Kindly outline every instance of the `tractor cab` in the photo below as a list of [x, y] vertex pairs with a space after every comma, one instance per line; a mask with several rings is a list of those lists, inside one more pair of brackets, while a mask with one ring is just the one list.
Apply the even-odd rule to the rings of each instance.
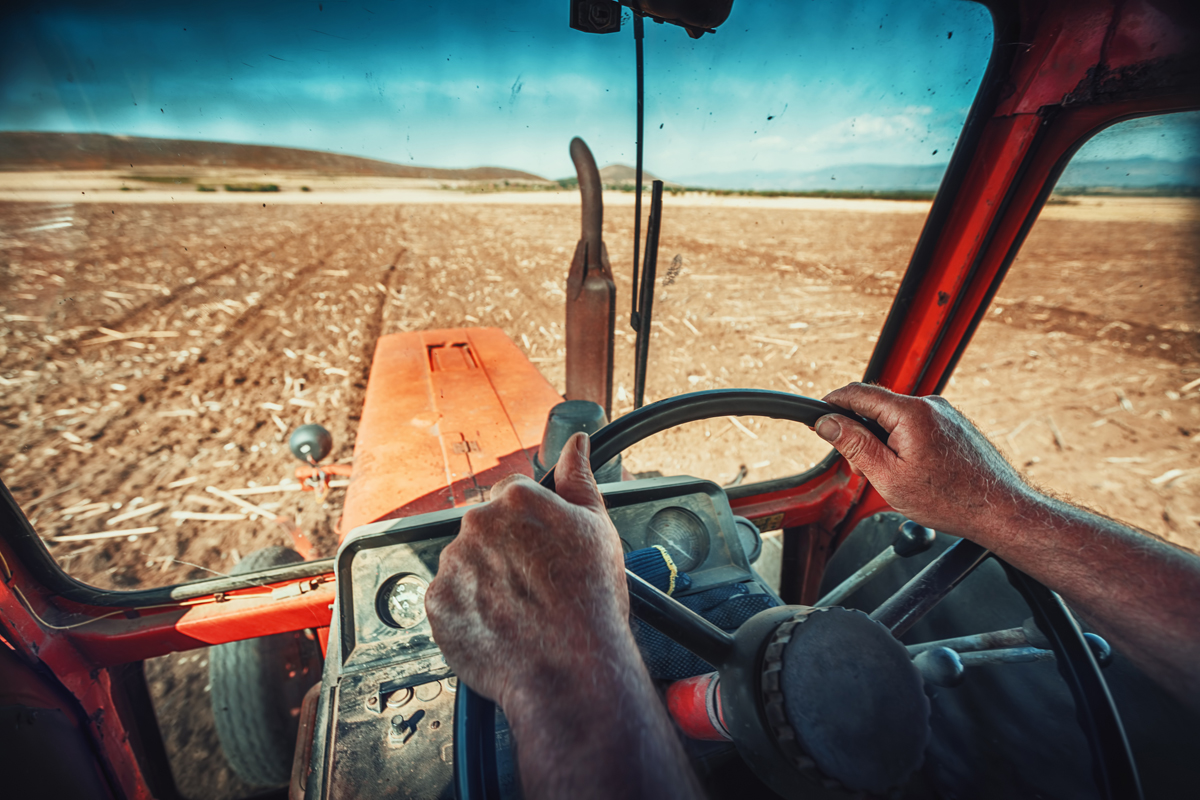
[[594, 469], [624, 549], [635, 639], [696, 771], [712, 797], [1180, 797], [1196, 783], [1194, 719], [1042, 585], [977, 546], [907, 521], [808, 428], [833, 407], [817, 398], [853, 379], [959, 403], [1029, 479], [1073, 494], [1187, 548], [1200, 548], [1193, 478], [1200, 458], [1196, 147], [1200, 146], [1200, 14], [1187, 2], [873, 4], [561, 0], [554, 13], [505, 7], [256, 9], [62, 8], [13, 16], [0, 146], [4, 297], [0, 390], [12, 444], [0, 458], [0, 749], [17, 798], [519, 798], [513, 738], [502, 713], [454, 675], [425, 618], [424, 595], [463, 517], [504, 477], [521, 473], [553, 489], [553, 466], [572, 432], [590, 434]]

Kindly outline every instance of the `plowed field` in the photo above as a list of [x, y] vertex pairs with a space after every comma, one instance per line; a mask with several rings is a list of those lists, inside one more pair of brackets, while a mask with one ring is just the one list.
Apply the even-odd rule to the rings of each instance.
[[[321, 555], [334, 552], [342, 492], [335, 489], [324, 504], [295, 488], [285, 434], [302, 422], [319, 421], [335, 436], [334, 461], [349, 462], [375, 340], [388, 332], [468, 325], [502, 327], [560, 391], [563, 387], [563, 284], [580, 225], [573, 195], [471, 196], [429, 190], [426, 202], [321, 205], [316, 194], [302, 202], [123, 202], [117, 193], [83, 202], [0, 202], [0, 423], [5, 427], [0, 474], [64, 568], [96, 586], [123, 589], [179, 582], [228, 571], [246, 552], [291, 540], [271, 519], [178, 519], [179, 514], [248, 515], [205, 489], [260, 490], [242, 497], [296, 520]], [[1195, 205], [1182, 201], [1108, 200], [1051, 208], [1035, 228], [947, 392], [1033, 481], [1190, 548], [1200, 549], [1200, 244]], [[666, 199], [648, 390], [651, 399], [703, 388], [752, 385], [818, 396], [861, 375], [923, 222], [923, 204], [742, 202], [721, 204], [689, 196]], [[693, 424], [659, 436], [626, 455], [628, 467], [731, 481], [744, 466], [748, 482], [797, 473], [826, 451], [813, 434], [792, 424], [745, 418]], [[627, 195], [611, 198], [604, 233], [618, 279], [617, 414], [631, 409], [633, 339], [627, 328], [631, 218]], [[152, 686], [160, 698], [191, 669], [201, 652], [151, 665]], [[190, 775], [188, 795], [217, 797], [238, 789], [232, 777], [202, 770]], [[192, 727], [165, 726], [171, 749], [196, 748]], [[111, 538], [65, 539], [133, 529]]]

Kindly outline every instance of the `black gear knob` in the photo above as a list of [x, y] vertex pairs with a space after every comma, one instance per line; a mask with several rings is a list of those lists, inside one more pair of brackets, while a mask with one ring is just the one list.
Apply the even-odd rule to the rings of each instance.
[[920, 525], [912, 520], [906, 520], [900, 527], [898, 535], [893, 544], [893, 548], [896, 554], [902, 558], [907, 558], [926, 551], [931, 547], [936, 538], [936, 534], [933, 530]]
[[288, 445], [290, 450], [295, 457], [307, 464], [315, 464], [328, 456], [332, 450], [333, 444], [332, 436], [329, 431], [319, 424], [307, 424], [301, 426], [294, 431], [289, 438]]
[[1112, 663], [1113, 655], [1112, 649], [1105, 639], [1094, 633], [1086, 632], [1083, 636], [1099, 666], [1103, 668], [1107, 667]]
[[964, 666], [958, 653], [948, 647], [936, 647], [923, 651], [912, 659], [926, 682], [943, 687], [954, 687], [962, 683], [964, 676]]

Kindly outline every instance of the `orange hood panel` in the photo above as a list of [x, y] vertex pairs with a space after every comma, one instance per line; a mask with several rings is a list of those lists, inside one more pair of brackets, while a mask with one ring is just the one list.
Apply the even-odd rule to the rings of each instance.
[[533, 476], [533, 463], [550, 409], [563, 399], [501, 329], [493, 328], [461, 328], [393, 334], [381, 337], [377, 343], [355, 445], [353, 470], [339, 529], [340, 538], [359, 524], [467, 505], [484, 499], [490, 486], [513, 472]]

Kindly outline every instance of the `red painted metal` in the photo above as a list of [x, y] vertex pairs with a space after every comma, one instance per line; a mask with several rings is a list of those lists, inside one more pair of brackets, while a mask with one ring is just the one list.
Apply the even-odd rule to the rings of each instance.
[[1140, 0], [1133, 2], [1085, 0], [1060, 0], [1048, 3], [1043, 0], [1022, 0], [1020, 5], [1021, 30], [1017, 37], [1019, 51], [1011, 72], [1010, 84], [1019, 88], [998, 104], [993, 116], [1038, 114], [1048, 107], [1057, 106], [1099, 73], [1111, 74], [1171, 57], [1195, 57], [1189, 49], [1196, 47], [1197, 6], [1188, 0]]
[[666, 701], [668, 712], [684, 734], [693, 739], [711, 741], [730, 741], [731, 737], [725, 727], [719, 689], [719, 674], [714, 672], [684, 679], [670, 684], [666, 690]]
[[[1027, 233], [1027, 225], [1056, 171], [1083, 141], [1105, 125], [1134, 116], [1200, 108], [1196, 50], [1200, 35], [1200, 5], [1176, 2], [1105, 3], [1064, 0], [1055, 3], [1025, 2], [1018, 5], [1019, 24], [1018, 51], [1007, 77], [1008, 92], [993, 108], [962, 184], [953, 198], [953, 211], [936, 235], [938, 242], [879, 381], [893, 390], [921, 396], [939, 390], [983, 306], [989, 302], [996, 280]], [[783, 577], [798, 599], [810, 597], [836, 544], [862, 519], [887, 507], [873, 490], [855, 500], [853, 511], [829, 527], [812, 527], [811, 519], [819, 514], [810, 504], [821, 488], [811, 482], [773, 497], [772, 505], [797, 526], [785, 529], [785, 559], [798, 574]], [[763, 498], [741, 501], [752, 514]], [[837, 534], [831, 539], [824, 534], [832, 528]]]
[[939, 385], [990, 284], [1015, 244], [1019, 244], [1023, 225], [1056, 166], [1093, 132], [1112, 122], [1141, 114], [1170, 112], [1200, 107], [1200, 88], [1196, 80], [1196, 47], [1200, 32], [1200, 15], [1195, 4], [1168, 2], [1101, 3], [1066, 0], [1056, 3], [1022, 3], [1016, 56], [1007, 83], [1013, 90], [994, 108], [967, 177], [955, 198], [955, 211], [939, 235], [939, 244], [880, 383], [902, 393], [927, 394]]
[[83, 655], [94, 664], [108, 666], [174, 652], [272, 634], [309, 628], [326, 628], [330, 623], [332, 606], [335, 596], [333, 576], [329, 575], [315, 590], [311, 588], [314, 578], [273, 587], [276, 597], [269, 591], [230, 595], [220, 603], [210, 601], [168, 610], [155, 610], [133, 619], [111, 617], [70, 631], [67, 637]]
[[828, 470], [797, 487], [744, 498], [731, 499], [731, 505], [735, 513], [757, 522], [764, 531], [813, 524], [832, 529], [841, 521], [858, 499], [867, 483], [863, 477], [852, 472], [845, 461], [838, 461]]
[[421, 331], [381, 336], [376, 349], [356, 440], [354, 468], [340, 526], [341, 537], [360, 524], [465, 505], [483, 499], [491, 485], [510, 473], [533, 475], [533, 458], [538, 449], [549, 410], [563, 399], [501, 330], [494, 328]]
[[[989, 120], [973, 152], [962, 154], [970, 161], [964, 181], [953, 189], [953, 212], [941, 226], [925, 232], [937, 242], [884, 369], [884, 384], [901, 391], [926, 394], [940, 386], [977, 314], [1015, 247], [1057, 167], [1093, 130], [1133, 115], [1200, 108], [1200, 83], [1194, 79], [1200, 5], [1174, 0], [1108, 2], [1020, 0], [1006, 5], [1018, 18], [1015, 40], [1000, 45], [1019, 48], [1001, 81], [1005, 90], [993, 107], [977, 109]], [[383, 336], [377, 349], [355, 451], [356, 459], [341, 531], [369, 521], [473, 502], [504, 473], [530, 473], [547, 411], [561, 399], [504, 335], [495, 329], [453, 330]], [[0, 625], [5, 642], [29, 661], [44, 663], [78, 702], [109, 774], [126, 798], [151, 798], [136, 727], [113, 665], [192, 647], [328, 624], [333, 592], [329, 579], [296, 581], [151, 609], [85, 608], [48, 595], [0, 539]], [[798, 487], [737, 500], [734, 509], [772, 527], [784, 527], [794, 542], [794, 580], [801, 598], [811, 596], [833, 546], [861, 519], [887, 507], [877, 493], [839, 463]]]
[[64, 689], [72, 695], [81, 707], [89, 734], [96, 743], [108, 773], [128, 800], [152, 800], [147, 779], [134, 744], [138, 740], [130, 735], [135, 725], [125, 714], [127, 707], [109, 671], [92, 663], [69, 643], [61, 631], [43, 627], [30, 612], [27, 602], [43, 617], [54, 615], [47, 600], [35, 591], [37, 586], [20, 563], [13, 560], [11, 550], [0, 540], [0, 565], [3, 569], [3, 581], [0, 585], [0, 619], [7, 641], [29, 662], [42, 664], [52, 672]]
[[1033, 142], [1040, 124], [1038, 116], [1029, 116], [999, 120], [988, 127], [981, 144], [979, 158], [973, 161], [966, 181], [975, 193], [974, 202], [958, 203], [947, 224], [931, 268], [910, 311], [893, 351], [894, 355], [879, 383], [899, 392], [909, 393], [919, 378], [942, 329], [956, 307], [951, 301], [962, 291], [973, 263], [984, 244], [984, 236], [1000, 211], [1001, 201]]

